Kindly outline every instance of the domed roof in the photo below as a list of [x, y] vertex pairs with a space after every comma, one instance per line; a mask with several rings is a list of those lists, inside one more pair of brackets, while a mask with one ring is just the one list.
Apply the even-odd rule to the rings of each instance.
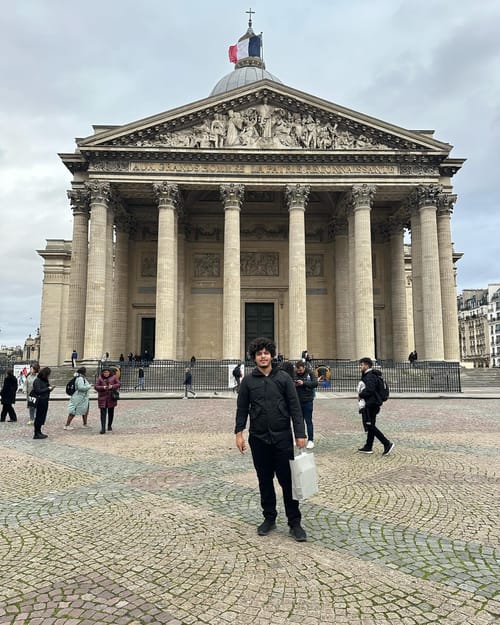
[[247, 56], [239, 57], [235, 54], [234, 59], [231, 55], [231, 48], [236, 48], [237, 46], [230, 47], [230, 60], [236, 64], [234, 70], [219, 80], [209, 95], [212, 96], [217, 95], [262, 80], [268, 80], [283, 84], [278, 78], [266, 70], [266, 67], [261, 55], [262, 34], [257, 37], [252, 28], [252, 21], [251, 17], [253, 12], [250, 9], [249, 13], [250, 17], [248, 24], [248, 28], [245, 34], [239, 38], [238, 44], [247, 40], [257, 41], [257, 47], [252, 51], [246, 49]]
[[219, 80], [209, 95], [212, 96], [219, 94], [265, 79], [279, 83], [283, 82], [275, 76], [263, 68], [254, 66], [244, 66], [235, 69]]

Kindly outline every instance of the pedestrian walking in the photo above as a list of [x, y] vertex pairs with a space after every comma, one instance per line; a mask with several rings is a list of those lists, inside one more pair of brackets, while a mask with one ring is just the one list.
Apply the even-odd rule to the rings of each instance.
[[188, 366], [185, 370], [185, 378], [183, 384], [185, 388], [185, 391], [183, 399], [188, 399], [188, 394], [191, 394], [194, 399], [196, 396], [196, 394], [193, 389], [192, 384], [192, 375], [191, 370]]
[[367, 434], [365, 445], [357, 451], [368, 454], [373, 453], [373, 447], [374, 439], [377, 438], [382, 444], [384, 448], [383, 455], [388, 455], [392, 452], [394, 445], [376, 426], [376, 418], [380, 411], [382, 403], [380, 392], [380, 382], [382, 378], [381, 372], [377, 369], [373, 369], [373, 361], [367, 357], [359, 359], [359, 365], [362, 375], [361, 380], [358, 385], [358, 404], [364, 430]]
[[242, 374], [241, 365], [243, 363], [238, 363], [234, 368], [232, 372], [232, 375], [235, 381], [235, 387], [233, 387], [233, 391], [239, 392], [240, 387], [241, 383]]
[[75, 390], [68, 403], [68, 415], [64, 430], [72, 430], [74, 429], [71, 423], [76, 415], [82, 415], [83, 427], [90, 427], [87, 422], [90, 403], [89, 400], [89, 394], [91, 387], [91, 385], [86, 378], [86, 367], [80, 367], [75, 374]]
[[33, 383], [31, 394], [36, 400], [36, 408], [34, 424], [34, 439], [45, 439], [49, 436], [43, 433], [41, 428], [44, 426], [47, 417], [50, 394], [56, 386], [51, 385], [49, 380], [51, 372], [50, 367], [44, 367], [39, 372]]
[[36, 412], [36, 406], [30, 400], [30, 395], [33, 388], [33, 384], [40, 370], [40, 367], [38, 363], [34, 363], [30, 365], [30, 369], [29, 373], [26, 378], [24, 386], [24, 391], [26, 395], [28, 412], [29, 416], [27, 423], [27, 425], [33, 425], [35, 420]]
[[109, 367], [105, 366], [101, 371], [101, 373], [96, 382], [94, 387], [98, 395], [98, 406], [100, 410], [100, 417], [101, 425], [100, 434], [106, 434], [106, 416], [107, 418], [107, 431], [112, 431], [112, 426], [114, 418], [114, 411], [117, 404], [117, 392], [121, 385], [120, 381], [114, 373], [112, 373]]
[[1, 412], [0, 421], [4, 422], [8, 414], [10, 422], [17, 422], [17, 416], [14, 407], [16, 400], [16, 395], [18, 388], [18, 381], [12, 369], [7, 369], [2, 388], [0, 392], [2, 408]]
[[139, 367], [138, 372], [138, 377], [136, 386], [134, 387], [135, 389], [144, 390], [145, 386], [145, 374], [144, 369], [143, 367]]
[[313, 403], [315, 395], [315, 390], [318, 385], [318, 381], [312, 369], [307, 369], [305, 364], [302, 360], [296, 361], [294, 379], [295, 385], [307, 431], [307, 435], [308, 441], [306, 447], [308, 449], [314, 449], [314, 444], [313, 409]]
[[276, 528], [277, 511], [276, 506], [276, 494], [273, 481], [275, 475], [281, 487], [290, 534], [296, 541], [303, 542], [307, 540], [307, 535], [301, 524], [301, 514], [298, 500], [293, 499], [290, 463], [294, 456], [293, 444], [293, 433], [297, 448], [304, 448], [306, 444], [304, 421], [294, 384], [292, 378], [278, 366], [272, 366], [276, 351], [276, 344], [271, 340], [260, 336], [252, 341], [248, 348], [249, 353], [256, 366], [251, 373], [243, 378], [238, 396], [235, 427], [236, 445], [241, 453], [245, 451], [246, 445], [243, 433], [249, 416], [250, 420], [248, 441], [258, 479], [261, 504], [264, 520], [257, 528], [258, 536], [265, 536]]

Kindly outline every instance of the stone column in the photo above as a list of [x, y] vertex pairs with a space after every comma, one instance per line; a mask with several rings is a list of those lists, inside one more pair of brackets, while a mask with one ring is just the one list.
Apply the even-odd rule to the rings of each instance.
[[289, 352], [288, 356], [291, 360], [300, 358], [303, 350], [307, 348], [307, 310], [306, 285], [305, 236], [305, 211], [310, 190], [310, 186], [297, 184], [286, 186], [286, 197], [289, 207]]
[[77, 351], [79, 359], [83, 359], [84, 349], [86, 296], [87, 292], [88, 235], [89, 217], [89, 190], [84, 187], [75, 187], [67, 192], [73, 212], [73, 233], [71, 251], [71, 263], [68, 300], [67, 333], [63, 355], [65, 359], [69, 359], [73, 350]]
[[422, 258], [420, 217], [416, 195], [412, 193], [410, 202], [411, 218], [411, 263], [413, 322], [413, 345], [409, 336], [410, 348], [411, 351], [416, 350], [419, 358], [423, 360], [424, 354], [423, 311], [422, 284]]
[[84, 359], [94, 361], [100, 359], [103, 353], [104, 347], [105, 318], [107, 313], [111, 314], [111, 302], [106, 300], [107, 280], [112, 278], [106, 274], [107, 247], [110, 245], [107, 239], [108, 208], [111, 196], [111, 187], [110, 182], [96, 181], [86, 183], [90, 193], [90, 202], [91, 210], [86, 301], [85, 324]]
[[178, 220], [177, 251], [178, 282], [177, 311], [177, 359], [182, 360], [190, 357], [185, 352], [186, 348], [185, 335], [185, 330], [186, 326], [185, 321], [185, 290], [186, 286], [185, 275], [185, 231], [186, 225], [183, 220]]
[[225, 211], [224, 230], [224, 266], [223, 289], [223, 322], [222, 334], [223, 338], [222, 353], [222, 359], [241, 359], [241, 338], [240, 321], [241, 317], [240, 306], [241, 297], [240, 278], [240, 210], [244, 195], [244, 186], [237, 184], [228, 184], [220, 186], [220, 191]]
[[409, 353], [408, 338], [407, 308], [406, 297], [406, 284], [404, 250], [404, 229], [402, 221], [394, 220], [389, 225], [390, 249], [391, 283], [392, 332], [393, 338], [392, 359], [397, 362], [405, 362]]
[[349, 265], [348, 223], [346, 218], [339, 218], [334, 220], [334, 242], [335, 264], [335, 296], [336, 306], [335, 310], [336, 328], [336, 340], [337, 352], [334, 357], [341, 359], [349, 359], [353, 353], [352, 346], [351, 310], [350, 293]]
[[354, 244], [355, 254], [354, 277], [354, 319], [356, 342], [356, 359], [365, 356], [374, 357], [374, 317], [373, 294], [372, 255], [371, 230], [371, 204], [377, 188], [373, 185], [362, 184], [353, 186], [351, 191], [352, 203], [352, 208], [354, 216]]
[[455, 280], [453, 261], [453, 246], [451, 238], [451, 215], [456, 199], [456, 195], [442, 193], [438, 198], [437, 227], [439, 251], [439, 258], [443, 324], [444, 356], [445, 360], [460, 361], [458, 322]]
[[442, 188], [438, 185], [422, 186], [416, 188], [419, 207], [421, 232], [422, 266], [422, 300], [423, 318], [424, 352], [423, 356], [425, 360], [444, 360], [443, 325], [441, 295], [440, 273], [436, 215], [438, 194]]
[[114, 228], [116, 206], [116, 202], [113, 197], [107, 208], [106, 237], [106, 266], [105, 264], [106, 279], [105, 283], [106, 287], [106, 312], [104, 322], [104, 337], [103, 352], [108, 352], [111, 359], [118, 359], [119, 354], [115, 354], [112, 349], [113, 341], [113, 314], [115, 290], [114, 287], [114, 259], [115, 251]]
[[349, 326], [350, 330], [349, 339], [349, 354], [348, 358], [354, 360], [356, 357], [356, 330], [354, 321], [355, 309], [355, 286], [354, 282], [355, 264], [355, 246], [354, 223], [354, 215], [350, 208], [350, 194], [346, 198], [346, 204], [348, 204], [347, 220], [348, 228], [348, 290], [346, 294], [349, 307]]
[[175, 286], [177, 278], [175, 274], [175, 227], [177, 206], [179, 195], [178, 185], [164, 182], [152, 184], [158, 200], [159, 211], [158, 230], [156, 312], [155, 349], [155, 359], [175, 359], [175, 351], [176, 343], [174, 335], [175, 319], [176, 315]]
[[131, 222], [130, 218], [123, 210], [117, 215], [116, 226], [115, 259], [114, 266], [113, 295], [112, 335], [111, 356], [116, 360], [121, 352], [126, 356], [130, 349], [127, 340], [128, 316], [128, 282], [130, 273], [129, 260], [130, 255], [129, 250], [129, 238], [131, 226]]

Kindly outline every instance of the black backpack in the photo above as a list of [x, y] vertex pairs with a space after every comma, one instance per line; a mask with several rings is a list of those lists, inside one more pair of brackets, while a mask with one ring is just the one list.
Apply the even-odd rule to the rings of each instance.
[[236, 365], [232, 372], [233, 377], [238, 378], [238, 380], [241, 376], [241, 369], [239, 365]]
[[388, 385], [385, 379], [381, 375], [377, 377], [377, 394], [380, 399], [381, 403], [384, 403], [389, 398], [390, 394], [390, 390]]
[[76, 377], [73, 377], [67, 382], [65, 390], [67, 395], [71, 396], [75, 393], [76, 389]]

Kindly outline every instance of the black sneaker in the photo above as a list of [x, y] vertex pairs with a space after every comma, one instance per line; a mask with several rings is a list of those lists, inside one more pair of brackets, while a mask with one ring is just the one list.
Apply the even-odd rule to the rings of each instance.
[[307, 536], [305, 531], [301, 526], [300, 524], [297, 524], [291, 527], [290, 526], [289, 534], [298, 542], [306, 542], [307, 540]]
[[395, 445], [395, 443], [394, 442], [390, 442], [387, 446], [384, 447], [384, 451], [382, 455], [384, 456], [389, 455], [392, 451]]
[[358, 452], [369, 454], [372, 454], [374, 450], [364, 447], [358, 449]]
[[270, 519], [265, 519], [262, 524], [257, 527], [257, 532], [259, 536], [264, 536], [269, 534], [272, 530], [276, 529], [276, 525], [274, 520]]

